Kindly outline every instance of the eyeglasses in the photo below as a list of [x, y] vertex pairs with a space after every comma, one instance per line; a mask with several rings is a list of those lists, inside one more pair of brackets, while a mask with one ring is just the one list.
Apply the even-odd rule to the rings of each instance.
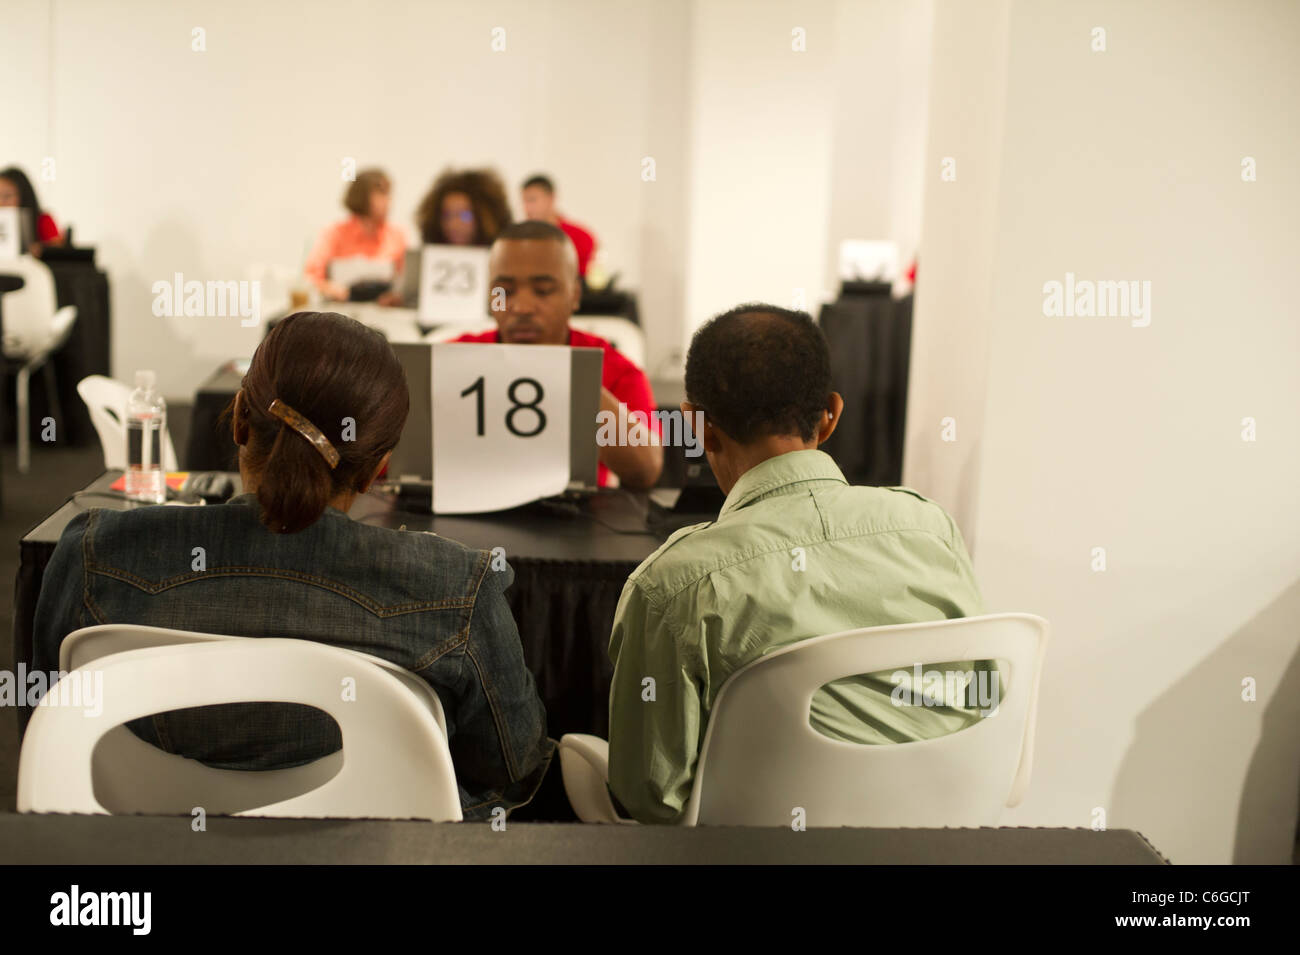
[[445, 222], [459, 221], [471, 225], [474, 221], [474, 215], [472, 210], [463, 210], [459, 212], [443, 212], [440, 219]]

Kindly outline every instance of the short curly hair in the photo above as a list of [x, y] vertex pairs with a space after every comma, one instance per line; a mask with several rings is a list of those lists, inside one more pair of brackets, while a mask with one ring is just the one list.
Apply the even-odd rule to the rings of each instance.
[[735, 441], [745, 445], [767, 435], [797, 435], [804, 441], [812, 440], [831, 393], [830, 353], [824, 335], [808, 313], [760, 303], [746, 303], [714, 317], [694, 333], [686, 359], [685, 384], [687, 399], [704, 412], [710, 421]]
[[499, 176], [491, 169], [474, 169], [460, 170], [446, 169], [437, 178], [420, 204], [416, 214], [416, 223], [425, 244], [447, 244], [441, 222], [442, 201], [450, 193], [462, 193], [469, 198], [475, 216], [476, 232], [473, 245], [485, 247], [490, 246], [502, 229], [511, 224], [512, 218], [505, 188]]

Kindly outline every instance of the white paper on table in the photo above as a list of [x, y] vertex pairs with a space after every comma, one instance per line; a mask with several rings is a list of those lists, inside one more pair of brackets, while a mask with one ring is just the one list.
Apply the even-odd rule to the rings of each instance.
[[330, 280], [347, 288], [362, 281], [391, 282], [395, 273], [394, 261], [387, 259], [377, 259], [355, 256], [331, 260], [328, 267]]
[[20, 210], [16, 207], [0, 207], [0, 259], [11, 259], [18, 258], [23, 252], [21, 237], [21, 221], [19, 215]]
[[566, 491], [570, 479], [571, 355], [568, 347], [539, 345], [441, 344], [432, 345], [433, 507], [435, 513], [471, 513], [503, 510]]
[[897, 243], [891, 240], [864, 240], [852, 239], [841, 241], [839, 253], [839, 278], [846, 281], [873, 281], [894, 283], [899, 271], [899, 257]]
[[448, 245], [426, 245], [422, 248], [418, 306], [419, 321], [424, 325], [477, 321], [488, 317], [489, 250], [485, 248]]

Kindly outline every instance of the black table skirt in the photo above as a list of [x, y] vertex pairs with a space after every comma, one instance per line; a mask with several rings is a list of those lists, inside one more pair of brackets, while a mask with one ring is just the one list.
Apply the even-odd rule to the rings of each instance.
[[844, 397], [845, 407], [842, 422], [822, 448], [833, 457], [851, 484], [879, 486], [898, 486], [902, 476], [912, 317], [912, 296], [894, 302], [887, 292], [874, 295], [846, 295], [823, 308], [818, 319], [830, 347], [832, 387]]
[[[92, 262], [49, 262], [55, 282], [58, 307], [73, 305], [77, 307], [77, 317], [67, 342], [52, 358], [61, 413], [57, 418], [57, 443], [62, 446], [82, 446], [98, 444], [98, 438], [84, 404], [76, 390], [77, 382], [90, 375], [111, 375], [111, 320], [108, 278]], [[39, 441], [42, 419], [51, 414], [42, 377], [45, 372], [38, 372], [31, 380], [29, 416], [33, 441]], [[16, 433], [15, 419], [11, 413], [3, 416], [4, 439], [11, 443]], [[13, 407], [14, 372], [5, 372], [5, 406]]]
[[567, 732], [585, 732], [608, 738], [608, 702], [612, 671], [607, 646], [621, 590], [636, 564], [557, 561], [519, 561], [513, 564], [516, 579], [506, 595], [519, 629], [529, 670], [533, 673], [546, 708], [550, 735], [555, 738]]

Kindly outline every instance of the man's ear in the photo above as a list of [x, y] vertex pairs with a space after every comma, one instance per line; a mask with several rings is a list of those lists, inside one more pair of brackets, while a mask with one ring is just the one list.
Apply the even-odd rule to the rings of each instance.
[[831, 392], [827, 404], [827, 408], [822, 414], [817, 433], [817, 445], [822, 444], [828, 439], [840, 422], [843, 413], [844, 401], [841, 395], [837, 392]]
[[[701, 443], [705, 451], [711, 454], [716, 453], [721, 450], [720, 432], [703, 413], [701, 409], [687, 401], [683, 401], [680, 405], [681, 410], [688, 420], [688, 427], [691, 427], [697, 438]], [[703, 425], [701, 430], [695, 431], [695, 425], [697, 421], [697, 414], [701, 414], [701, 418]]]
[[576, 313], [580, 307], [582, 294], [582, 282], [581, 278], [578, 274], [575, 267], [572, 280], [572, 284], [573, 290], [570, 303], [571, 307], [571, 314]]
[[244, 390], [241, 388], [237, 393], [234, 400], [234, 407], [232, 415], [232, 436], [235, 443], [240, 446], [247, 445], [249, 438], [248, 405]]

